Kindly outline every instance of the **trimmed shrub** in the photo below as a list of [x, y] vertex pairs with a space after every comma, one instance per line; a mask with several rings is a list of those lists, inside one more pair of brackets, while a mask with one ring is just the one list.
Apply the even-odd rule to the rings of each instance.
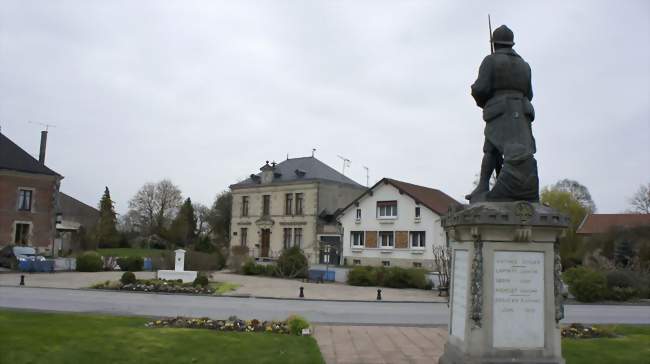
[[433, 284], [427, 277], [425, 269], [419, 268], [411, 268], [391, 267], [389, 268], [381, 267], [359, 266], [353, 268], [348, 272], [347, 281], [349, 285], [362, 286], [381, 286], [395, 288], [408, 288], [431, 289]]
[[565, 272], [564, 277], [569, 286], [569, 291], [578, 301], [585, 302], [592, 302], [600, 300], [605, 297], [607, 286], [605, 277], [602, 273], [583, 267], [575, 267], [577, 268], [572, 268]]
[[309, 328], [309, 322], [304, 318], [300, 316], [296, 315], [292, 315], [287, 318], [287, 324], [289, 328], [290, 333], [293, 335], [301, 335], [303, 329]]
[[209, 281], [207, 276], [203, 274], [198, 274], [193, 283], [193, 286], [197, 287], [195, 286], [207, 287], [209, 283]]
[[277, 266], [274, 264], [258, 264], [252, 259], [248, 259], [244, 264], [241, 269], [240, 273], [247, 275], [261, 275], [265, 276], [274, 277], [279, 276]]
[[366, 266], [358, 266], [349, 270], [347, 277], [347, 282], [349, 285], [360, 286], [378, 286], [377, 278], [373, 268]]
[[614, 287], [627, 288], [634, 287], [635, 283], [635, 279], [632, 272], [618, 270], [616, 271], [612, 271], [607, 273], [606, 277], [607, 281], [607, 287], [610, 289]]
[[76, 270], [82, 272], [97, 272], [102, 270], [103, 266], [103, 261], [100, 255], [97, 252], [91, 251], [89, 252], [84, 252], [81, 256], [77, 257], [76, 262]]
[[117, 259], [117, 263], [122, 271], [142, 271], [144, 262], [143, 258], [138, 256], [134, 256], [132, 257], [121, 257]]
[[615, 286], [607, 289], [607, 298], [611, 300], [618, 301], [627, 301], [638, 296], [639, 296], [639, 291], [632, 287], [621, 287]]
[[279, 276], [287, 278], [306, 278], [308, 274], [308, 260], [300, 248], [296, 246], [283, 250], [277, 261], [277, 269]]
[[136, 283], [136, 278], [134, 273], [130, 271], [126, 271], [128, 272], [124, 272], [120, 280], [120, 282], [124, 285], [128, 284], [132, 284]]

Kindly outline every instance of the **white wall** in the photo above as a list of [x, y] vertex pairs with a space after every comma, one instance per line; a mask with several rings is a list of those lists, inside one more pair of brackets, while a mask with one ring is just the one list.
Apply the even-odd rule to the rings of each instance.
[[[415, 201], [406, 194], [400, 194], [397, 188], [389, 184], [381, 184], [374, 189], [372, 196], [368, 194], [361, 199], [358, 207], [351, 206], [339, 218], [343, 232], [343, 257], [347, 257], [347, 264], [352, 265], [353, 259], [368, 258], [392, 261], [402, 259], [418, 261], [433, 260], [433, 245], [445, 245], [445, 235], [440, 220], [440, 216], [422, 204], [417, 205]], [[377, 248], [351, 248], [351, 231], [425, 231], [426, 244], [423, 252], [418, 254], [423, 249], [411, 248], [410, 239], [408, 249], [400, 249], [394, 248], [390, 249], [382, 248], [379, 242]], [[398, 217], [392, 220], [377, 219], [377, 201], [389, 201], [397, 200]], [[415, 206], [420, 206], [421, 217], [418, 222], [415, 218]], [[361, 208], [361, 221], [356, 220], [356, 208]]]

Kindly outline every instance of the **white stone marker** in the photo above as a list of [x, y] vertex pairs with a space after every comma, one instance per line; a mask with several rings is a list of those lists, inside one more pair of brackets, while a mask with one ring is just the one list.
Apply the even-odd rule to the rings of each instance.
[[197, 275], [197, 271], [184, 271], [184, 259], [186, 251], [182, 249], [176, 249], [175, 252], [175, 270], [157, 270], [157, 276], [159, 279], [172, 280], [176, 280], [181, 279], [185, 283], [192, 282], [196, 279]]

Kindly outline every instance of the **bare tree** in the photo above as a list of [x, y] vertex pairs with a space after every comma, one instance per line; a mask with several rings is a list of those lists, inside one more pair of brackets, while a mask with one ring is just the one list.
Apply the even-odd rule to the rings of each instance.
[[165, 179], [155, 183], [146, 183], [129, 202], [130, 213], [136, 222], [142, 233], [153, 234], [159, 234], [161, 231], [172, 218], [174, 213], [182, 203], [182, 198], [180, 189], [169, 180]]
[[438, 286], [442, 288], [449, 288], [450, 276], [449, 278], [450, 266], [450, 249], [445, 246], [434, 246], [433, 248], [434, 262], [438, 271]]
[[197, 221], [197, 233], [199, 236], [203, 236], [209, 233], [210, 227], [208, 222], [210, 215], [210, 209], [206, 206], [200, 203], [194, 203], [194, 210]]
[[646, 214], [650, 214], [650, 182], [646, 185], [641, 185], [639, 189], [635, 193], [629, 200], [629, 202], [632, 207], [632, 211], [638, 213]]

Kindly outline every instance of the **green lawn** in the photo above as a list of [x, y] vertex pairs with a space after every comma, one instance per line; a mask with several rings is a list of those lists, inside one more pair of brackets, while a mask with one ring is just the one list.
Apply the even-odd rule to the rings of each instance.
[[639, 326], [629, 325], [609, 325], [604, 326], [623, 336], [615, 338], [583, 339], [563, 339], [562, 344], [563, 356], [565, 357], [567, 364], [650, 364], [650, 325]]
[[128, 248], [107, 248], [105, 249], [97, 249], [98, 253], [103, 256], [124, 257], [155, 257], [159, 256], [168, 250], [156, 249], [150, 249]]
[[211, 281], [210, 286], [215, 289], [215, 295], [221, 295], [228, 292], [233, 291], [240, 287], [240, 285], [238, 284], [226, 282], [212, 282]]
[[268, 363], [324, 363], [314, 338], [265, 333], [240, 333], [193, 329], [162, 329], [144, 328], [147, 318], [70, 314], [37, 313], [20, 311], [0, 310], [0, 364], [19, 363], [90, 363], [94, 364], [111, 363]]

